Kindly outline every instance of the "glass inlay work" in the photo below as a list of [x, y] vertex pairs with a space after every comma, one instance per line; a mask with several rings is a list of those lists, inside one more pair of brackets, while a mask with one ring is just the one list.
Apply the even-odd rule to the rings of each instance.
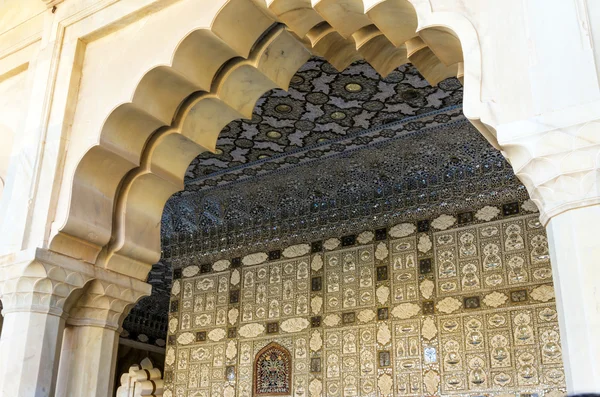
[[284, 348], [275, 343], [271, 343], [259, 352], [256, 358], [254, 374], [255, 390], [255, 396], [271, 396], [286, 395], [290, 394], [291, 386], [291, 358], [289, 352]]
[[525, 394], [547, 397], [562, 397], [565, 393], [565, 376], [561, 357], [562, 351], [546, 234], [531, 201], [508, 203], [500, 207], [488, 205], [467, 213], [450, 213], [416, 222], [408, 221], [351, 235], [344, 235], [237, 257], [221, 256], [217, 261], [189, 265], [174, 272], [165, 365], [165, 397], [243, 397], [266, 396], [313, 397], [430, 397], [520, 397]]

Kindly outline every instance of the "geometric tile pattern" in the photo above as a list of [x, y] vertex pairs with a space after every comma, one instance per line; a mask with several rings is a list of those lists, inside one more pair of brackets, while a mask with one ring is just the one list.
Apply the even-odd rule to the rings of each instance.
[[[230, 181], [230, 177], [224, 177], [219, 171], [227, 170], [259, 160], [287, 153], [326, 141], [330, 141], [368, 129], [377, 127], [410, 117], [462, 104], [462, 86], [456, 78], [444, 80], [436, 87], [431, 87], [412, 65], [403, 65], [383, 79], [365, 60], [356, 62], [340, 73], [322, 58], [312, 57], [294, 76], [287, 92], [281, 89], [274, 89], [264, 94], [257, 103], [251, 120], [235, 120], [222, 130], [217, 143], [219, 154], [203, 153], [194, 160], [188, 169], [186, 183], [186, 191], [195, 191], [207, 186], [214, 186]], [[447, 118], [440, 114], [439, 119]]]
[[553, 391], [564, 392], [564, 374], [546, 235], [536, 215], [502, 216], [498, 207], [488, 206], [474, 213], [470, 222], [459, 222], [456, 214], [446, 214], [431, 220], [427, 231], [420, 231], [414, 222], [405, 222], [385, 230], [385, 235], [369, 232], [286, 248], [279, 257], [258, 253], [243, 257], [241, 267], [227, 255], [207, 265], [208, 273], [202, 274], [199, 265], [186, 266], [174, 282], [171, 300], [177, 310], [170, 313], [165, 371], [166, 385], [165, 396], [215, 396], [235, 395], [249, 397], [253, 396], [255, 359], [266, 346], [280, 346], [291, 355], [291, 396], [438, 396], [544, 394]]

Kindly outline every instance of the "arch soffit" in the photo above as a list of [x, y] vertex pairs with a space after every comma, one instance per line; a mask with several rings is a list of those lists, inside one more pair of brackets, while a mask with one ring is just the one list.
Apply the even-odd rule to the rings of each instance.
[[102, 126], [99, 143], [85, 154], [75, 171], [69, 210], [64, 225], [51, 241], [50, 249], [126, 275], [144, 279], [152, 264], [160, 259], [160, 221], [164, 204], [173, 193], [183, 189], [183, 177], [190, 162], [201, 152], [214, 150], [219, 133], [232, 120], [251, 117], [255, 102], [267, 91], [274, 88], [287, 89], [291, 78], [312, 54], [324, 57], [340, 71], [357, 59], [365, 59], [383, 76], [403, 64], [411, 61], [433, 85], [451, 75], [465, 80], [465, 113], [494, 145], [495, 138], [480, 120], [481, 55], [476, 33], [471, 23], [459, 13], [432, 13], [428, 2], [403, 0], [228, 0], [217, 13], [210, 28], [193, 31], [179, 41], [170, 66], [160, 65], [148, 71], [139, 82], [129, 102], [115, 108]]

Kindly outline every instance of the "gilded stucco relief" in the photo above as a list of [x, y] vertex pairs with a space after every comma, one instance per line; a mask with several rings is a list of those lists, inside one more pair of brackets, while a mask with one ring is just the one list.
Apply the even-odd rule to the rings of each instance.
[[197, 266], [198, 274], [176, 280], [172, 298], [166, 366], [167, 397], [253, 396], [256, 354], [273, 342], [290, 352], [291, 359], [290, 396], [331, 397], [363, 396], [442, 396], [544, 394], [553, 392], [559, 396], [564, 390], [564, 375], [547, 242], [544, 230], [535, 215], [512, 215], [510, 210], [487, 206], [475, 213], [442, 216], [430, 222], [404, 223], [395, 227], [295, 246], [283, 250], [218, 261], [211, 266]]

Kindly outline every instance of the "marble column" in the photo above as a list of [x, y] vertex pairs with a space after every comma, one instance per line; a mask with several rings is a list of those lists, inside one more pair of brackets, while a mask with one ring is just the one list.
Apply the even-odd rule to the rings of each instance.
[[56, 378], [59, 348], [61, 343], [65, 321], [62, 317], [53, 314], [21, 311], [21, 312], [5, 312], [5, 328], [0, 341], [0, 396], [32, 396], [39, 397], [52, 396]]
[[58, 359], [65, 323], [65, 306], [75, 290], [83, 287], [87, 279], [72, 270], [34, 259], [28, 259], [22, 262], [12, 263], [0, 263], [0, 287], [4, 318], [3, 331], [0, 340], [0, 396], [39, 397], [53, 396], [58, 366]]
[[547, 226], [557, 304], [560, 326], [567, 385], [568, 390], [572, 393], [588, 393], [600, 391], [600, 214], [600, 204], [564, 212], [552, 218]]
[[68, 326], [65, 330], [61, 354], [56, 396], [87, 396], [110, 397], [114, 388], [114, 379], [119, 336], [116, 329], [97, 326]]
[[123, 320], [135, 302], [150, 292], [150, 286], [144, 282], [111, 272], [104, 272], [91, 282], [70, 312], [65, 331], [61, 355], [56, 392], [56, 397], [86, 396], [111, 397], [114, 391], [114, 380], [120, 327]]
[[514, 169], [515, 173], [526, 186], [530, 196], [540, 210], [540, 219], [547, 229], [560, 327], [566, 382], [569, 393], [600, 392], [600, 129], [600, 121], [593, 119], [598, 116], [592, 112], [577, 111], [566, 111], [558, 116], [553, 114], [525, 123], [519, 123], [499, 128], [498, 134], [501, 147]]

